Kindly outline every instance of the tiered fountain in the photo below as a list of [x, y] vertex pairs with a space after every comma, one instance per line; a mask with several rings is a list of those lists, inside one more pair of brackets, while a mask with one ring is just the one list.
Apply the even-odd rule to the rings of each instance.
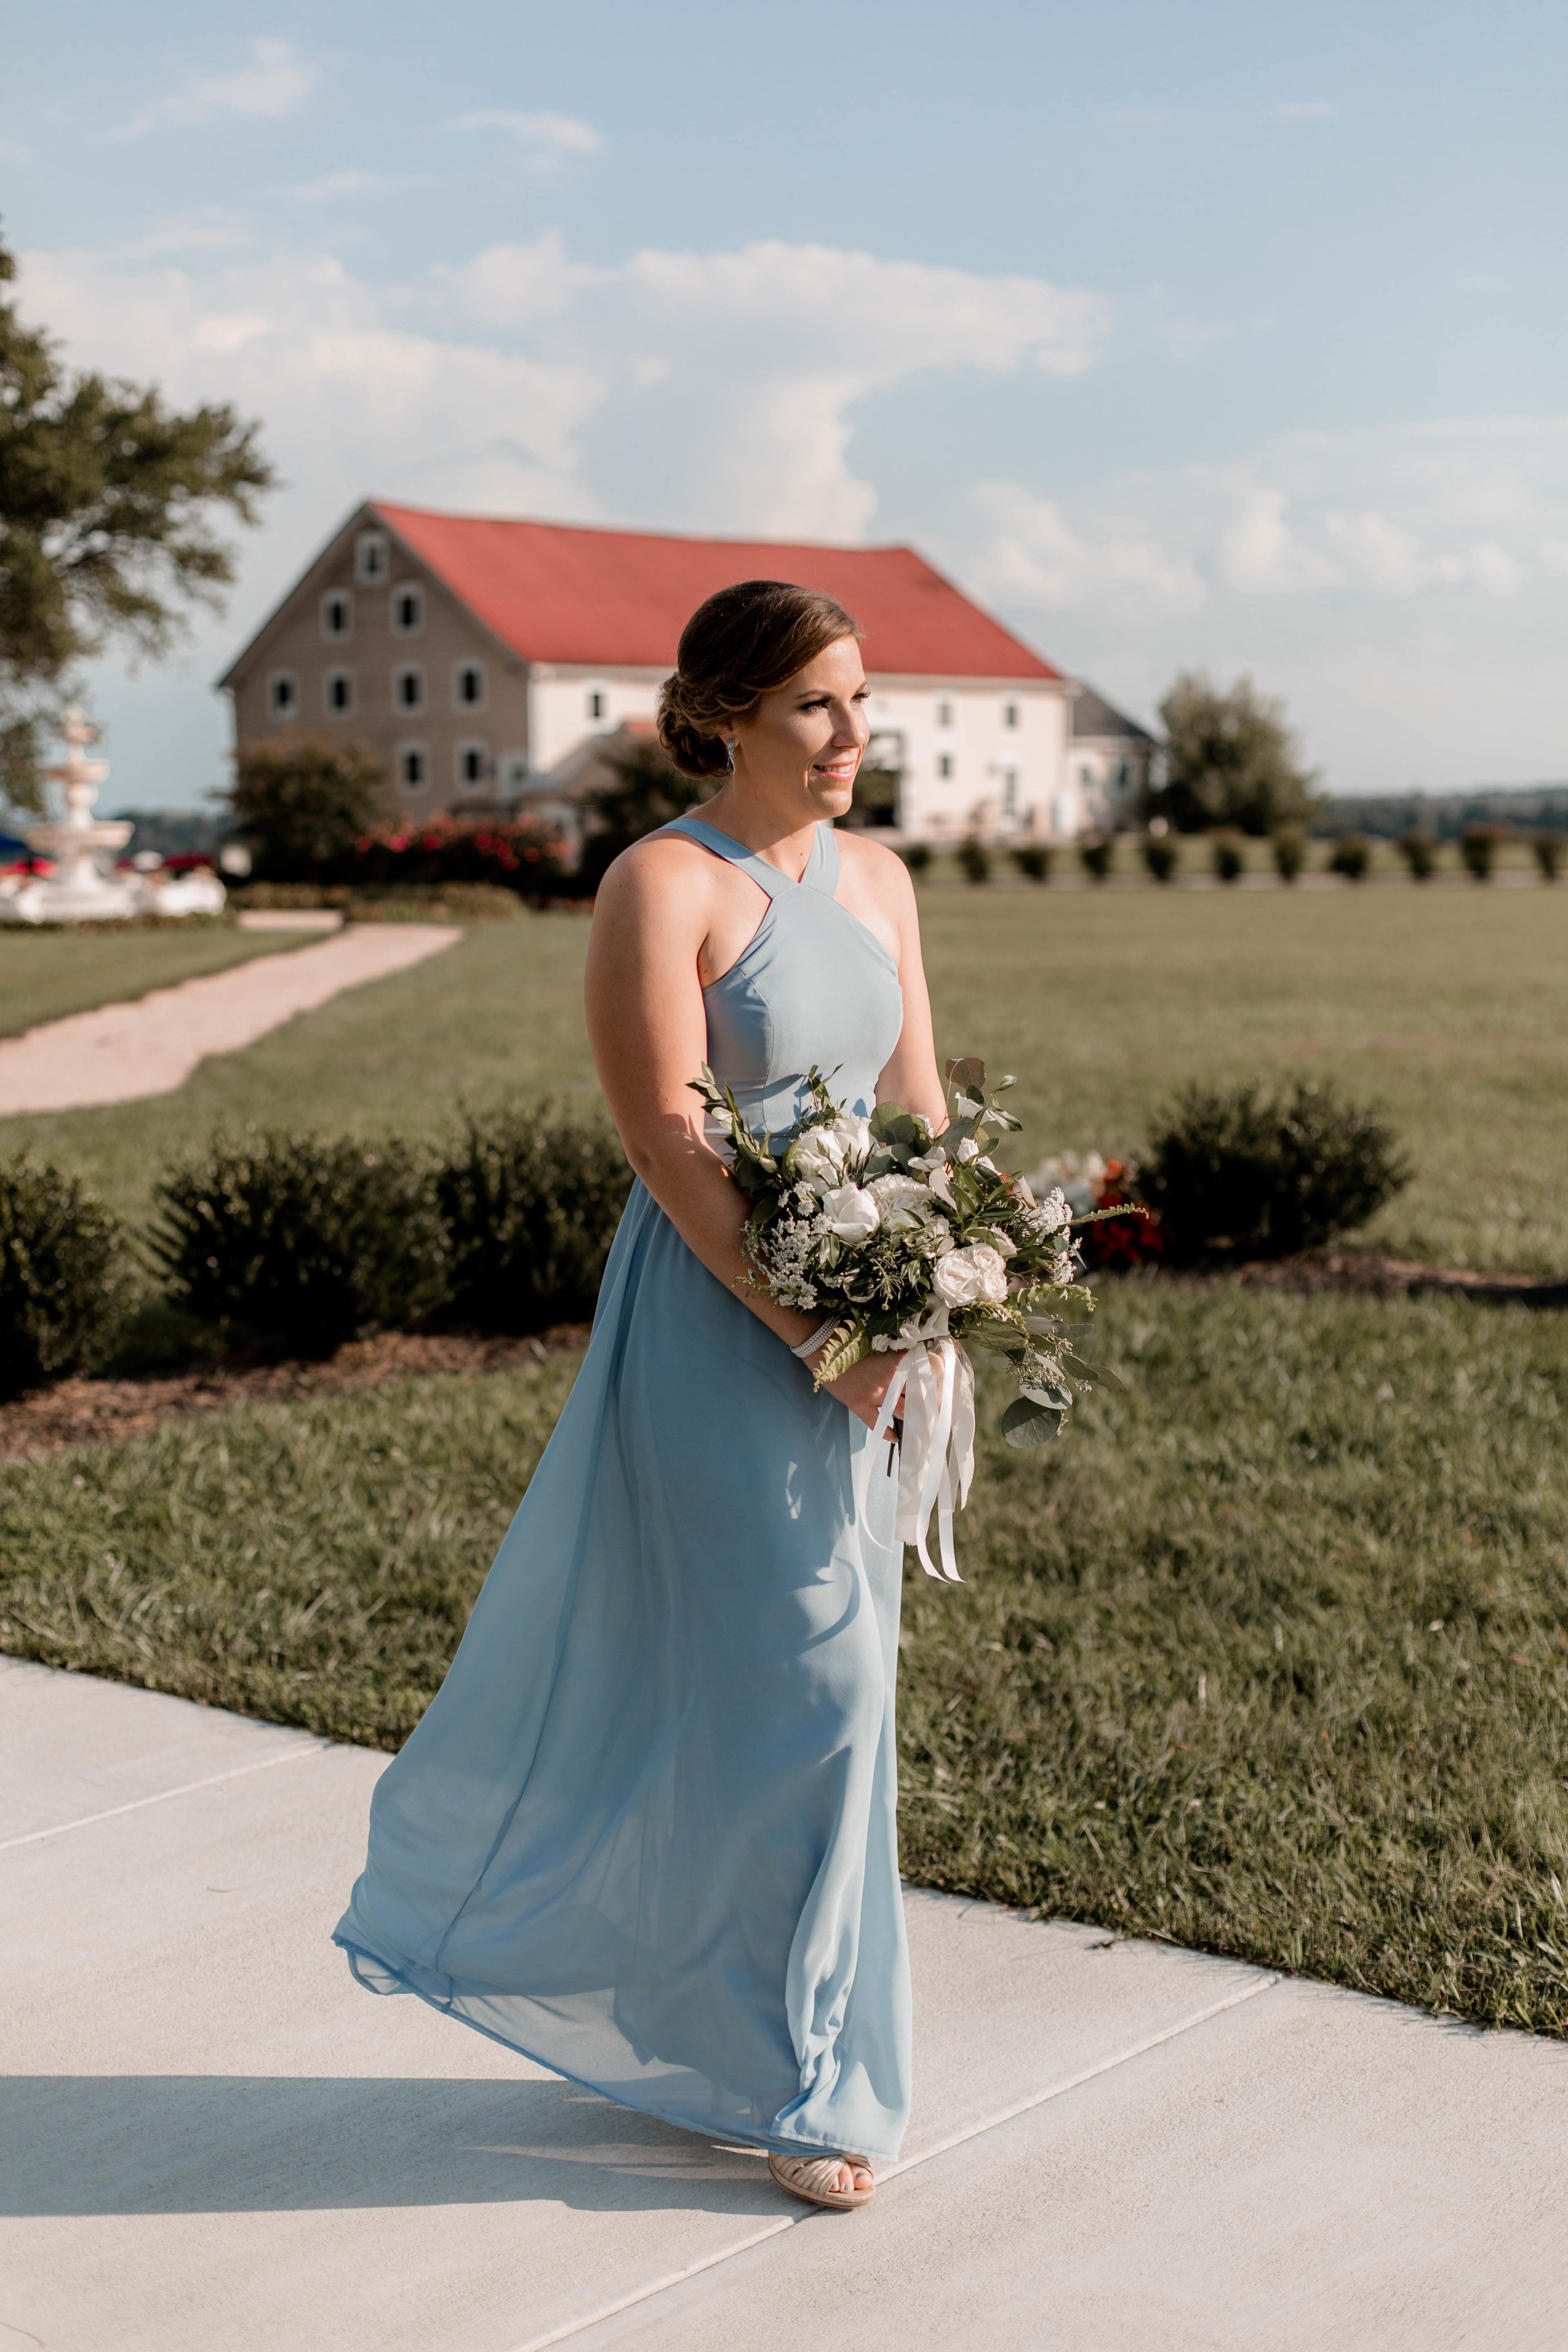
[[31, 850], [56, 860], [56, 870], [47, 877], [0, 878], [0, 919], [32, 924], [112, 919], [150, 912], [175, 915], [222, 911], [226, 893], [215, 875], [204, 871], [165, 880], [155, 871], [123, 877], [104, 870], [102, 860], [125, 846], [134, 828], [129, 820], [97, 820], [90, 814], [110, 763], [85, 756], [85, 747], [95, 740], [96, 731], [75, 706], [65, 714], [61, 730], [68, 747], [66, 759], [45, 772], [64, 789], [66, 817], [24, 829], [23, 837]]

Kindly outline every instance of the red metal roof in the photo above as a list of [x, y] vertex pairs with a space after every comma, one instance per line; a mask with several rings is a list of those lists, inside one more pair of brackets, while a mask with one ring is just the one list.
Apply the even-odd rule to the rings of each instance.
[[1052, 680], [1063, 676], [974, 604], [910, 547], [847, 548], [780, 542], [708, 540], [522, 520], [458, 516], [374, 501], [373, 509], [494, 634], [529, 662], [671, 668], [684, 622], [705, 598], [721, 586], [750, 578], [781, 578], [826, 591], [843, 603], [861, 625], [867, 670], [882, 674]]

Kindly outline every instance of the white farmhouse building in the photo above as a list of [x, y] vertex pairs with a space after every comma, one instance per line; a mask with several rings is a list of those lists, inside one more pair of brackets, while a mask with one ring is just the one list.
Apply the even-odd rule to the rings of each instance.
[[906, 547], [854, 548], [698, 539], [522, 520], [458, 516], [374, 501], [351, 515], [265, 622], [220, 681], [233, 697], [239, 743], [294, 733], [359, 738], [381, 757], [408, 813], [543, 800], [547, 784], [582, 773], [592, 740], [650, 720], [685, 619], [716, 588], [747, 578], [788, 579], [834, 594], [861, 624], [871, 698], [870, 763], [898, 775], [896, 804], [877, 815], [906, 839], [1069, 838], [1115, 819], [1102, 791], [1100, 739], [1074, 744], [1073, 707], [1080, 689]]

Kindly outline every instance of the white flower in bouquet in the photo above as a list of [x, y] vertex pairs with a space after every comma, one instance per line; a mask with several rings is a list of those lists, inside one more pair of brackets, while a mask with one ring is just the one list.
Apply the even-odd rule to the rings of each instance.
[[890, 1173], [874, 1179], [867, 1189], [879, 1205], [883, 1223], [891, 1229], [905, 1229], [917, 1224], [931, 1209], [931, 1195], [929, 1186], [920, 1180], [901, 1174]]
[[932, 1279], [937, 1297], [950, 1308], [985, 1304], [1001, 1304], [1007, 1296], [1005, 1263], [1000, 1251], [987, 1244], [975, 1243], [951, 1250], [936, 1261]]
[[849, 1182], [826, 1192], [822, 1197], [821, 1214], [826, 1230], [852, 1245], [866, 1241], [878, 1228], [882, 1219], [878, 1202], [869, 1191]]
[[872, 1146], [868, 1120], [855, 1114], [840, 1113], [832, 1122], [809, 1128], [797, 1138], [793, 1148], [794, 1171], [820, 1192], [841, 1185], [862, 1168]]
[[1075, 1213], [1064, 1192], [1058, 1187], [1047, 1193], [1046, 1198], [1036, 1204], [1039, 1222], [1038, 1230], [1044, 1234], [1068, 1229]]

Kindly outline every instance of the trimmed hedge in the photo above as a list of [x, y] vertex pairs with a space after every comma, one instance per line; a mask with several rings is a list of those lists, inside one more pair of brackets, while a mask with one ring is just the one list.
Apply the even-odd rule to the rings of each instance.
[[0, 1398], [15, 1396], [37, 1385], [98, 1368], [111, 1352], [130, 1304], [131, 1276], [121, 1223], [75, 1178], [48, 1162], [33, 1162], [24, 1150], [0, 1166]]
[[436, 1199], [448, 1239], [450, 1261], [445, 1318], [489, 1332], [521, 1333], [590, 1317], [632, 1179], [617, 1137], [607, 1125], [581, 1119], [546, 1105], [467, 1117], [463, 1134], [435, 1173]]
[[326, 1355], [348, 1339], [382, 1329], [416, 1328], [437, 1312], [447, 1296], [449, 1248], [432, 1191], [428, 1165], [404, 1146], [268, 1131], [241, 1139], [216, 1135], [205, 1156], [173, 1167], [155, 1188], [161, 1216], [151, 1239], [174, 1301], [195, 1317], [226, 1326], [242, 1337], [280, 1340], [308, 1355]]
[[1300, 1080], [1276, 1091], [1255, 1080], [1227, 1090], [1194, 1085], [1180, 1093], [1155, 1128], [1139, 1172], [1139, 1192], [1162, 1218], [1167, 1256], [1178, 1262], [1280, 1257], [1318, 1246], [1363, 1223], [1408, 1182], [1410, 1172], [1391, 1130], [1376, 1110], [1344, 1100], [1331, 1085]]

